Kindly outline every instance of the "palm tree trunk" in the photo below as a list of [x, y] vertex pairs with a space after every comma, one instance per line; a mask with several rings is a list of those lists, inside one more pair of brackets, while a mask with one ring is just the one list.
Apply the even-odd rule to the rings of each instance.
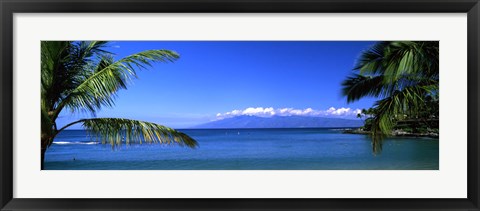
[[45, 156], [46, 148], [42, 148], [41, 151], [41, 170], [44, 170], [44, 164]]
[[49, 144], [52, 138], [52, 137], [44, 133], [42, 133], [41, 138], [41, 170], [44, 170], [44, 166], [45, 154], [47, 150]]

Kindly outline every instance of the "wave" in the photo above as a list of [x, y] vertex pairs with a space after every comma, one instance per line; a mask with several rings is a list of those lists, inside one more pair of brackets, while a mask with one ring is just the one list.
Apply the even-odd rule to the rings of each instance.
[[57, 142], [53, 142], [53, 144], [66, 145], [79, 144], [90, 145], [95, 144], [99, 144], [99, 142], [66, 142], [61, 141]]

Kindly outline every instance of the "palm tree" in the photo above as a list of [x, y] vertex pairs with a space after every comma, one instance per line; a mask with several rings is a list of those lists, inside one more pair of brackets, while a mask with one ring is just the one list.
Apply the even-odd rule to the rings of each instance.
[[109, 143], [114, 147], [122, 144], [139, 143], [161, 143], [165, 144], [176, 143], [183, 146], [195, 147], [198, 143], [186, 134], [164, 126], [148, 122], [119, 118], [95, 118], [81, 119], [66, 125], [61, 128], [57, 128], [56, 120], [62, 111], [90, 113], [93, 117], [103, 106], [112, 107], [118, 90], [125, 89], [128, 82], [137, 76], [136, 69], [144, 69], [150, 66], [154, 62], [172, 62], [180, 58], [176, 52], [168, 50], [149, 50], [134, 54], [114, 61], [113, 54], [105, 50], [108, 42], [98, 41], [81, 42], [61, 41], [41, 41], [41, 169], [44, 169], [45, 152], [51, 145], [55, 137], [63, 130], [75, 124], [80, 124], [89, 132], [90, 136], [95, 138], [103, 144]]
[[[342, 83], [343, 88], [342, 91], [343, 95], [347, 97], [347, 102], [353, 102], [367, 96], [373, 97], [384, 98], [374, 103], [372, 118], [372, 139], [374, 152], [380, 151], [382, 137], [390, 133], [396, 122], [407, 118], [412, 119], [418, 118], [421, 113], [431, 106], [431, 103], [427, 103], [425, 99], [436, 99], [437, 109], [438, 107], [439, 67], [439, 43], [435, 41], [394, 41], [390, 42], [378, 42], [370, 48], [362, 53], [354, 68], [354, 73]], [[438, 109], [434, 115], [438, 118]]]

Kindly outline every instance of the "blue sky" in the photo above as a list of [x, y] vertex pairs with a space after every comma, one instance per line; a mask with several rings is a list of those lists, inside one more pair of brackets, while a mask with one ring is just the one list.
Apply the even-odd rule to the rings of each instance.
[[[155, 63], [150, 69], [138, 71], [139, 78], [133, 81], [126, 90], [120, 90], [114, 108], [104, 108], [97, 113], [97, 117], [114, 117], [135, 119], [153, 122], [176, 128], [184, 128], [214, 120], [244, 114], [264, 116], [279, 115], [312, 115], [345, 118], [354, 118], [355, 109], [370, 108], [376, 99], [368, 98], [347, 105], [346, 99], [341, 95], [341, 83], [351, 72], [356, 60], [362, 51], [371, 46], [375, 42], [319, 41], [163, 41], [134, 42], [114, 41], [108, 50], [116, 54], [116, 59], [145, 50], [156, 49], [174, 50], [180, 54], [180, 59], [173, 63]], [[81, 118], [89, 117], [89, 115], [64, 111], [56, 121], [59, 127]], [[80, 128], [77, 126], [70, 129]]]

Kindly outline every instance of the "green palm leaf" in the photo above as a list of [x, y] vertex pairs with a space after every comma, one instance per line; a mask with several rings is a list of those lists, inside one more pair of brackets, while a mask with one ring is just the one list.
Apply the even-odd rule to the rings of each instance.
[[127, 144], [136, 143], [174, 143], [194, 148], [198, 142], [185, 134], [164, 126], [147, 122], [116, 118], [106, 118], [84, 119], [73, 122], [58, 130], [56, 120], [64, 108], [69, 108], [71, 112], [86, 111], [93, 115], [103, 106], [113, 106], [117, 91], [121, 89], [126, 89], [129, 81], [137, 77], [136, 70], [146, 69], [156, 62], [172, 62], [180, 58], [176, 52], [168, 50], [150, 50], [134, 54], [115, 61], [112, 54], [104, 49], [109, 45], [104, 41], [41, 41], [41, 48], [41, 148], [42, 170], [44, 165], [45, 152], [52, 143], [57, 134], [64, 129], [74, 124], [82, 123], [85, 128], [90, 131], [92, 136], [101, 139], [102, 143], [109, 143], [115, 146], [123, 143]]
[[409, 86], [411, 87], [406, 87], [401, 91], [397, 91], [390, 96], [375, 103], [375, 117], [373, 118], [372, 133], [373, 148], [374, 152], [379, 152], [381, 149], [381, 143], [382, 137], [389, 135], [397, 120], [405, 118], [413, 118], [407, 115], [415, 116], [422, 109], [424, 109], [424, 98], [430, 91], [433, 88], [429, 86]]
[[126, 85], [132, 78], [136, 78], [136, 68], [143, 69], [151, 65], [152, 62], [172, 62], [179, 58], [179, 56], [176, 52], [167, 50], [150, 50], [131, 55], [115, 62], [114, 63], [112, 57], [102, 57], [98, 65], [90, 75], [64, 98], [56, 110], [60, 110], [67, 106], [72, 112], [82, 110], [86, 110], [92, 113], [104, 106], [112, 106], [114, 103], [114, 98], [117, 91], [121, 89], [126, 89]]
[[71, 123], [60, 129], [59, 132], [72, 125], [80, 123], [89, 133], [91, 137], [103, 144], [110, 143], [112, 147], [121, 145], [122, 144], [131, 144], [136, 143], [140, 144], [145, 143], [176, 144], [193, 148], [195, 148], [198, 144], [194, 139], [183, 133], [168, 127], [161, 125], [149, 122], [134, 120], [119, 118], [93, 118], [91, 119], [82, 119]]
[[353, 69], [360, 72], [360, 74], [376, 74], [383, 73], [383, 62], [384, 58], [385, 50], [388, 46], [391, 43], [387, 42], [377, 42], [377, 43], [367, 50], [363, 52], [362, 53], [360, 57], [359, 57], [355, 66]]
[[375, 97], [379, 97], [388, 96], [388, 95], [392, 88], [389, 84], [385, 83], [382, 75], [374, 76], [365, 76], [358, 74], [354, 74], [342, 82], [342, 94], [347, 97], [347, 102], [353, 102], [367, 96]]
[[[342, 94], [347, 97], [347, 102], [353, 102], [359, 100], [364, 97], [378, 97], [383, 98], [375, 103], [373, 107], [370, 120], [372, 132], [373, 149], [375, 153], [381, 150], [381, 140], [383, 136], [388, 135], [395, 126], [396, 122], [403, 118], [410, 118], [414, 119], [421, 115], [425, 116], [424, 111], [438, 112], [438, 100], [425, 101], [425, 99], [438, 99], [439, 75], [438, 57], [439, 53], [438, 42], [432, 41], [395, 41], [391, 42], [379, 42], [361, 54], [354, 68], [354, 73], [342, 82]], [[428, 116], [438, 117], [438, 114], [429, 115]]]

